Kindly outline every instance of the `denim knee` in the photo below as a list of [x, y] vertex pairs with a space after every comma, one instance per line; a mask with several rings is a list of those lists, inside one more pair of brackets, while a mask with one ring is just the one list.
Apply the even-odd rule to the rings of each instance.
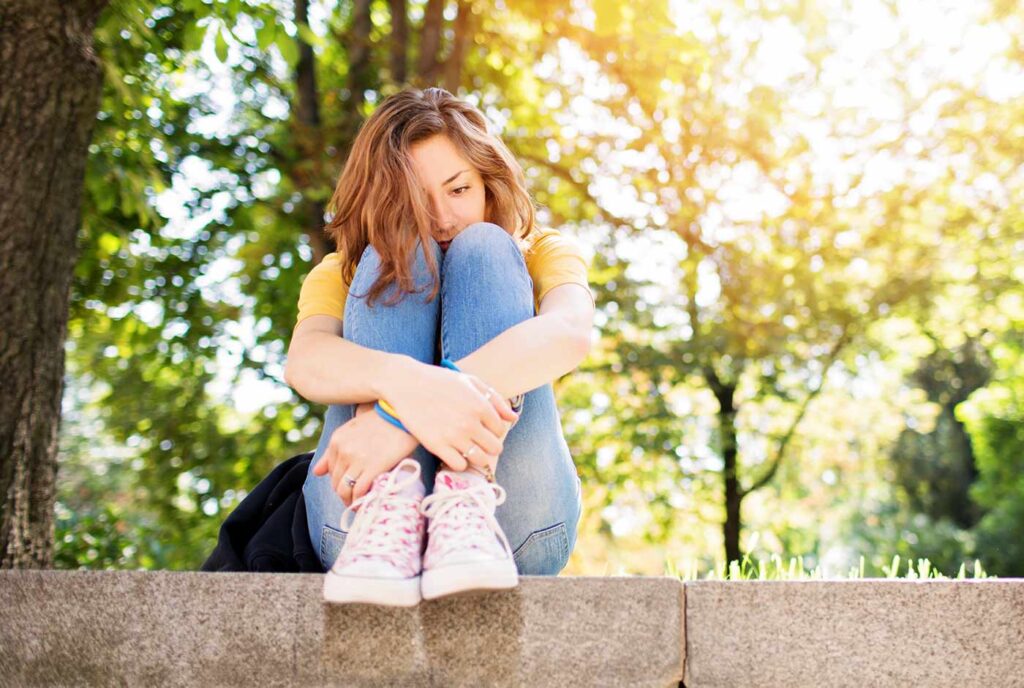
[[[369, 243], [365, 248], [359, 261], [349, 289], [349, 294], [356, 292], [359, 297], [366, 295], [380, 273], [382, 261], [379, 252]], [[429, 292], [432, 285], [432, 277], [427, 263], [426, 254], [422, 248], [422, 243], [417, 239], [415, 243], [411, 260], [411, 270], [414, 288], [418, 291], [425, 290]], [[427, 251], [433, 253], [435, 265], [441, 266], [445, 257], [438, 243], [431, 239], [428, 244]], [[390, 298], [398, 289], [397, 283], [393, 283], [383, 293], [385, 298]], [[404, 299], [409, 295], [403, 295]]]
[[478, 222], [470, 225], [461, 231], [453, 240], [448, 249], [445, 260], [451, 260], [453, 256], [459, 256], [465, 253], [469, 252], [475, 255], [494, 255], [495, 244], [503, 244], [514, 249], [520, 253], [513, 237], [503, 228], [496, 224], [488, 222]]

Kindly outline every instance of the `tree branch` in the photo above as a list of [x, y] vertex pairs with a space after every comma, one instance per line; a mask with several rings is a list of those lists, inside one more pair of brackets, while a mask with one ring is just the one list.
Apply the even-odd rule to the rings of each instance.
[[800, 407], [796, 416], [777, 446], [775, 454], [767, 471], [749, 487], [740, 490], [741, 498], [759, 489], [771, 481], [778, 470], [785, 456], [790, 442], [794, 436], [799, 425], [805, 415], [810, 404], [822, 390], [828, 373], [841, 351], [849, 342], [849, 325], [847, 324], [827, 355], [818, 385], [806, 396]]
[[565, 182], [592, 202], [596, 206], [603, 217], [621, 226], [633, 227], [633, 220], [621, 217], [601, 206], [590, 192], [586, 182], [582, 182], [575, 179], [569, 170], [554, 163], [544, 157], [517, 150], [515, 154], [517, 158], [525, 160], [545, 168], [555, 176]]

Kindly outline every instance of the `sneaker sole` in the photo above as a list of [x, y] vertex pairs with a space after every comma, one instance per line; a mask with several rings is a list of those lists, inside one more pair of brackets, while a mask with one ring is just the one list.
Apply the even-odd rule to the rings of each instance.
[[448, 566], [436, 569], [424, 570], [421, 577], [422, 599], [433, 599], [462, 592], [511, 589], [518, 585], [518, 573], [513, 561], [498, 561], [496, 562], [477, 562]]
[[421, 599], [421, 582], [419, 576], [405, 579], [395, 579], [342, 576], [328, 572], [325, 576], [323, 596], [325, 602], [334, 603], [361, 603], [403, 607], [415, 606]]

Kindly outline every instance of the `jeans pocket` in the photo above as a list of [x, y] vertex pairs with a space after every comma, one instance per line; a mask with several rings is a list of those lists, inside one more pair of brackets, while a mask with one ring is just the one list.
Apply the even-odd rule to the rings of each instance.
[[520, 575], [556, 575], [568, 563], [569, 553], [569, 544], [566, 526], [564, 521], [554, 525], [531, 533], [523, 543], [513, 554]]
[[327, 525], [323, 525], [320, 547], [320, 559], [326, 569], [329, 569], [333, 564], [341, 550], [347, 537], [347, 533]]

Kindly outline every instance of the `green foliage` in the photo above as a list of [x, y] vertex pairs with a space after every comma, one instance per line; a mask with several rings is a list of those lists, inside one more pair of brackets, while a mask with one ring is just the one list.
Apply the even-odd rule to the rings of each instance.
[[1024, 532], [1024, 380], [1019, 373], [1024, 362], [1024, 348], [1018, 330], [997, 353], [998, 360], [1005, 365], [1012, 365], [1005, 376], [985, 392], [974, 405], [963, 413], [971, 430], [978, 462], [979, 478], [971, 487], [971, 496], [987, 511], [976, 528], [977, 550], [983, 553], [990, 569], [1002, 575], [1020, 576], [1024, 569], [1024, 544], [1020, 535]]
[[[91, 394], [69, 397], [69, 413], [96, 414], [90, 445], [72, 441], [70, 424], [62, 432], [62, 458], [69, 480], [62, 482], [61, 540], [71, 545], [61, 563], [196, 568], [214, 545], [216, 530], [228, 510], [278, 462], [315, 446], [322, 411], [291, 393], [283, 382], [284, 353], [295, 318], [299, 289], [312, 257], [310, 234], [318, 234], [323, 203], [329, 198], [352, 136], [374, 102], [405, 85], [386, 81], [390, 46], [381, 15], [375, 13], [365, 102], [358, 104], [349, 89], [348, 19], [342, 10], [330, 15], [323, 26], [296, 25], [289, 6], [272, 3], [210, 3], [194, 0], [169, 6], [125, 0], [110, 4], [96, 31], [96, 45], [106, 71], [102, 104], [90, 149], [80, 242], [83, 254], [75, 270], [67, 346], [68, 377]], [[539, 133], [551, 124], [532, 104], [538, 86], [524, 76], [535, 56], [508, 26], [484, 16], [465, 56], [464, 82], [481, 84], [473, 92], [485, 109], [495, 103], [515, 115], [515, 128]], [[300, 38], [314, 46], [321, 126], [314, 132], [292, 118]], [[97, 494], [127, 506], [106, 512], [78, 498], [85, 476], [96, 464], [125, 475], [125, 483]], [[256, 381], [263, 381], [279, 393], [255, 415], [235, 409], [241, 393]], [[122, 524], [120, 545], [91, 555], [89, 544], [105, 526], [99, 515]], [[236, 99], [227, 113], [204, 86], [224, 80]], [[97, 454], [102, 446], [124, 449], [132, 458], [116, 469]], [[159, 195], [174, 188], [185, 207], [170, 207]], [[135, 545], [136, 559], [118, 558], [128, 541]]]
[[[982, 562], [1001, 576], [1024, 572], [1019, 536], [1024, 518], [1020, 333], [1021, 190], [1009, 171], [1021, 158], [1021, 101], [982, 98], [971, 84], [927, 82], [924, 96], [904, 86], [918, 56], [910, 45], [885, 55], [900, 116], [886, 128], [865, 106], [837, 107], [841, 87], [821, 78], [849, 38], [814, 2], [749, 9], [742, 3], [712, 3], [681, 26], [663, 0], [595, 4], [592, 25], [570, 4], [523, 2], [501, 12], [476, 2], [458, 90], [490, 115], [526, 172], [543, 221], [585, 237], [595, 250], [591, 273], [600, 336], [586, 364], [557, 385], [566, 436], [583, 478], [587, 509], [578, 554], [598, 570], [620, 556], [633, 571], [659, 571], [666, 550], [724, 578], [734, 572], [719, 564], [725, 459], [734, 449], [748, 538], [737, 576], [801, 576], [804, 564], [782, 559], [803, 552], [813, 573], [835, 557], [850, 567], [856, 552], [892, 552], [925, 576]], [[106, 79], [89, 158], [67, 346], [69, 383], [61, 439], [57, 543], [59, 566], [197, 568], [226, 514], [276, 463], [315, 446], [323, 410], [296, 397], [283, 383], [282, 370], [302, 278], [311, 267], [320, 220], [357, 127], [380, 99], [406, 85], [392, 78], [388, 14], [375, 5], [360, 98], [352, 92], [350, 8], [342, 3], [308, 28], [278, 2], [112, 2], [96, 31]], [[945, 376], [940, 359], [970, 338], [993, 356], [992, 379], [965, 386], [961, 375], [956, 399], [912, 392], [915, 369]], [[792, 29], [803, 70], [766, 78], [758, 56], [764, 40], [733, 41], [779, 23]], [[321, 125], [299, 123], [295, 79], [302, 40], [313, 48]], [[972, 445], [978, 474], [969, 490], [960, 484], [965, 458], [961, 421]], [[254, 412], [240, 408], [255, 380], [278, 394]], [[899, 569], [872, 554], [857, 573]], [[872, 160], [894, 174], [880, 183], [866, 172]], [[916, 121], [942, 95], [931, 127]], [[888, 460], [905, 429], [904, 462]], [[942, 405], [936, 429], [916, 422]], [[170, 188], [185, 200], [176, 206], [161, 195]], [[831, 175], [840, 165], [855, 170], [845, 180]], [[821, 98], [819, 110], [798, 107], [809, 98]], [[1008, 200], [984, 200], [990, 186]]]
[[[213, 77], [196, 52], [212, 33], [220, 56], [234, 22], [272, 22], [277, 16], [269, 6], [249, 7], [244, 15], [223, 14], [224, 7], [197, 2], [169, 6], [123, 2], [110, 5], [97, 30], [97, 46], [106, 68], [103, 100], [90, 151], [81, 237], [82, 256], [75, 270], [69, 326], [68, 373], [95, 392], [84, 406], [97, 414], [100, 429], [91, 445], [68, 448], [62, 461], [69, 466], [89, 466], [102, 443], [129, 448], [137, 460], [121, 469], [128, 478], [118, 492], [101, 493], [107, 499], [128, 499], [122, 509], [102, 511], [71, 499], [58, 541], [87, 542], [91, 529], [104, 527], [100, 516], [121, 521], [120, 537], [133, 542], [136, 556], [119, 564], [161, 568], [196, 568], [212, 547], [224, 508], [217, 496], [249, 488], [278, 462], [299, 451], [298, 423], [308, 412], [307, 406], [284, 402], [260, 418], [239, 418], [229, 401], [242, 369], [263, 368], [237, 334], [238, 325], [253, 317], [251, 297], [223, 288], [234, 272], [240, 244], [258, 235], [275, 242], [295, 233], [286, 219], [269, 217], [263, 208], [246, 209], [233, 216], [267, 167], [268, 147], [254, 136], [261, 124], [240, 119], [230, 136], [203, 134], [195, 123], [217, 112], [204, 92], [187, 93], [178, 84], [186, 74], [201, 81]], [[174, 185], [187, 189], [184, 216], [162, 217], [157, 196]], [[285, 292], [279, 322], [292, 319], [300, 272], [296, 260], [291, 281], [283, 281], [271, 298]], [[95, 557], [70, 548], [62, 561], [111, 566], [119, 561], [101, 552]], [[223, 366], [238, 365], [225, 397], [211, 393]], [[214, 173], [214, 184], [189, 184], [188, 172], [197, 163]], [[242, 287], [268, 267], [257, 262], [259, 269], [243, 265]], [[272, 93], [265, 89], [252, 107], [261, 107]], [[266, 54], [252, 69], [268, 71]]]
[[[879, 571], [874, 573], [866, 567], [864, 556], [860, 557], [858, 566], [851, 568], [843, 575], [828, 574], [820, 567], [806, 569], [803, 557], [790, 557], [787, 564], [779, 555], [773, 555], [768, 559], [758, 559], [745, 555], [741, 561], [731, 561], [728, 567], [721, 561], [704, 575], [704, 580], [749, 580], [770, 581], [860, 579], [880, 578], [914, 580], [945, 580], [952, 578], [958, 580], [995, 578], [985, 572], [980, 561], [975, 560], [969, 568], [966, 563], [961, 564], [955, 575], [947, 576], [937, 570], [927, 558], [906, 559], [906, 571], [901, 574], [901, 555], [894, 555], [888, 565], [883, 565]], [[664, 575], [674, 576], [684, 581], [700, 580], [699, 565], [691, 560], [680, 566], [674, 562], [667, 561]]]

